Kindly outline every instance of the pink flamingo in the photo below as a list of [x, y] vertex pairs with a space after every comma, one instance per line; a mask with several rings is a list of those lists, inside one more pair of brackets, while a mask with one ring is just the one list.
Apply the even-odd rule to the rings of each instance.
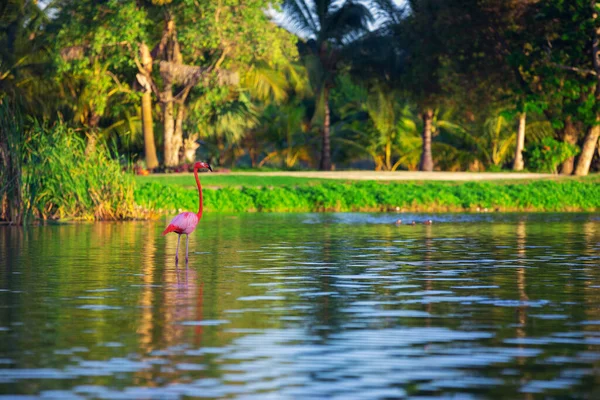
[[212, 168], [208, 163], [202, 162], [196, 162], [194, 165], [194, 174], [199, 194], [199, 209], [197, 213], [189, 212], [184, 212], [174, 217], [162, 234], [163, 236], [170, 232], [174, 232], [178, 234], [178, 238], [177, 249], [175, 257], [175, 264], [178, 265], [178, 255], [181, 236], [182, 234], [186, 234], [186, 269], [188, 264], [188, 254], [189, 234], [193, 232], [202, 216], [203, 210], [203, 202], [202, 189], [198, 174], [198, 169], [209, 169], [212, 173]]

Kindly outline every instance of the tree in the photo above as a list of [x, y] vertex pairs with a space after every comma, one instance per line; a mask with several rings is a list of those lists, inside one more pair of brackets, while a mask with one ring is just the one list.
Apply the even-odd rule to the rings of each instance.
[[152, 87], [146, 76], [151, 76], [153, 67], [153, 59], [147, 44], [142, 42], [139, 46], [140, 56], [140, 65], [146, 73], [142, 74], [138, 73], [136, 77], [143, 89], [141, 110], [142, 114], [142, 118], [146, 167], [151, 170], [158, 167], [158, 161], [155, 143], [152, 112]]
[[[166, 21], [158, 43], [150, 53], [159, 66], [160, 80], [153, 81], [152, 75], [146, 73], [138, 61], [138, 70], [149, 82], [163, 109], [163, 129], [165, 149], [165, 165], [172, 166], [178, 164], [186, 122], [190, 126], [197, 126], [196, 121], [191, 120], [187, 115], [187, 104], [215, 88], [225, 85], [237, 84], [239, 79], [255, 62], [285, 58], [293, 51], [292, 37], [269, 20], [264, 11], [270, 4], [268, 0], [198, 2], [190, 0], [184, 0], [166, 5]], [[223, 113], [227, 114], [227, 105], [221, 103], [225, 108]], [[228, 96], [229, 99], [236, 99], [235, 95]], [[200, 104], [216, 104], [209, 102], [202, 102]]]
[[440, 18], [443, 14], [442, 8], [445, 4], [431, 0], [410, 0], [406, 2], [407, 6], [399, 6], [392, 0], [375, 0], [374, 3], [382, 20], [383, 29], [387, 34], [379, 36], [388, 46], [389, 60], [395, 60], [401, 54], [402, 72], [395, 80], [395, 84], [410, 94], [412, 99], [418, 106], [420, 117], [422, 121], [422, 148], [419, 169], [423, 171], [432, 171], [434, 167], [432, 152], [432, 123], [436, 107], [440, 106], [441, 99], [444, 62], [444, 50], [438, 27]]
[[331, 118], [329, 100], [331, 91], [334, 86], [335, 80], [344, 60], [348, 60], [347, 51], [353, 48], [351, 44], [362, 34], [367, 32], [369, 23], [374, 19], [365, 5], [352, 1], [339, 2], [331, 0], [283, 0], [284, 25], [291, 31], [307, 39], [300, 46], [300, 52], [310, 76], [314, 92], [318, 99], [317, 115], [322, 121], [322, 140], [320, 170], [331, 170], [330, 130]]
[[[598, 2], [585, 0], [576, 0], [568, 2], [531, 2], [528, 12], [531, 32], [536, 32], [527, 43], [524, 56], [519, 57], [519, 66], [524, 72], [525, 77], [536, 90], [543, 93], [549, 106], [546, 113], [555, 125], [562, 130], [562, 137], [565, 142], [573, 144], [578, 141], [580, 131], [586, 131], [582, 149], [575, 170], [575, 174], [584, 176], [588, 173], [600, 132], [597, 127], [600, 123], [600, 70], [598, 42], [600, 34], [600, 22], [596, 16], [600, 8]], [[575, 160], [572, 156], [563, 163], [562, 173], [571, 174]]]
[[381, 86], [376, 86], [368, 93], [363, 94], [357, 93], [358, 97], [343, 108], [343, 129], [347, 137], [342, 141], [347, 145], [357, 148], [362, 152], [369, 154], [375, 164], [375, 170], [395, 171], [402, 165], [410, 166], [416, 143], [421, 144], [412, 108], [398, 93], [392, 92]]
[[26, 0], [11, 0], [0, 3], [0, 103], [8, 96], [14, 106], [18, 105], [29, 115], [49, 117], [58, 105], [58, 99], [56, 87], [50, 76], [52, 69], [49, 54], [50, 42], [44, 34], [44, 30], [48, 22], [47, 16], [36, 1]]
[[144, 33], [143, 28], [146, 22], [145, 13], [137, 8], [134, 2], [122, 3], [116, 0], [97, 2], [87, 0], [77, 1], [66, 0], [61, 2], [51, 28], [57, 30], [54, 55], [57, 68], [57, 77], [67, 98], [65, 102], [72, 112], [73, 118], [86, 128], [88, 135], [88, 152], [94, 147], [101, 119], [109, 108], [110, 103], [120, 94], [126, 95], [125, 102], [132, 102], [136, 96], [129, 86], [120, 80], [119, 76], [132, 65], [130, 51], [132, 44], [142, 41]]

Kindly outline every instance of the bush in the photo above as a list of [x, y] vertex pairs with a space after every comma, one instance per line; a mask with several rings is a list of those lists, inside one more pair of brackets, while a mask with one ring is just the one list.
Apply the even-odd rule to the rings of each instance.
[[68, 217], [77, 219], [94, 220], [117, 220], [133, 218], [135, 211], [133, 196], [133, 179], [123, 172], [118, 161], [111, 158], [107, 147], [98, 144], [87, 155], [85, 142], [78, 133], [61, 122], [48, 126], [34, 122], [26, 135], [24, 162], [24, 177], [23, 196], [25, 209], [43, 219]]
[[[424, 184], [363, 182], [351, 184], [328, 183], [309, 186], [264, 188], [226, 188], [215, 190], [204, 190], [205, 210], [209, 212], [301, 212], [324, 211], [387, 211], [399, 209], [406, 211], [474, 211], [478, 209], [509, 211], [596, 211], [600, 209], [600, 186], [594, 181], [565, 180], [561, 181], [541, 180], [536, 182], [501, 184], [486, 182], [448, 183], [428, 182]], [[181, 210], [194, 211], [198, 208], [198, 191], [175, 185], [165, 185], [153, 182], [142, 184], [135, 192], [135, 199], [137, 203], [149, 208], [170, 213]]]
[[542, 141], [533, 144], [528, 147], [525, 152], [525, 161], [528, 169], [533, 171], [544, 172], [557, 173], [557, 167], [566, 160], [578, 154], [580, 150], [577, 146], [564, 142], [560, 142], [550, 137], [545, 137]]

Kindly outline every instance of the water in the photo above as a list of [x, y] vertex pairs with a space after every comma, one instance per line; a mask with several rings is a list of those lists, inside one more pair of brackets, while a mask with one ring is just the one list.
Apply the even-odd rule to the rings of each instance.
[[467, 215], [401, 216], [404, 221], [434, 219], [433, 225], [395, 226], [396, 214], [262, 214], [238, 216], [206, 216], [190, 241], [190, 267], [174, 269], [175, 235], [159, 236], [166, 223], [103, 223], [38, 227], [25, 229], [0, 227], [0, 395], [19, 398], [96, 399], [174, 399], [194, 397], [260, 399], [515, 398], [559, 397], [600, 399], [600, 216], [591, 214]]

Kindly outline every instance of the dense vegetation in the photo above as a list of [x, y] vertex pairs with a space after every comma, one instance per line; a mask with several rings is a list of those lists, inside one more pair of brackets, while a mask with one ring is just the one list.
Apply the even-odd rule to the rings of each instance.
[[[341, 169], [350, 167], [383, 170], [468, 170], [472, 171], [529, 170], [581, 175], [600, 169], [598, 142], [600, 134], [600, 19], [600, 1], [477, 0], [360, 0], [61, 0], [55, 1], [9, 0], [0, 4], [0, 102], [6, 115], [0, 121], [1, 220], [19, 221], [26, 215], [122, 218], [131, 214], [130, 189], [117, 170], [135, 165], [138, 171], [170, 171], [193, 159], [204, 159], [219, 167], [256, 167]], [[58, 194], [39, 198], [35, 207], [25, 181], [39, 173], [39, 193], [53, 191], [45, 185], [58, 179], [58, 187], [85, 194], [91, 184], [85, 174], [58, 174], [56, 167], [37, 169], [26, 148], [57, 152], [51, 162], [80, 171], [100, 165], [117, 187], [102, 189], [103, 193], [121, 193], [109, 199], [81, 200], [86, 196], [73, 194], [84, 207], [58, 204]], [[72, 156], [61, 150], [73, 145], [78, 153]]]
[[[205, 209], [211, 212], [279, 212], [336, 211], [428, 211], [432, 212], [457, 211], [596, 211], [600, 209], [600, 185], [597, 179], [582, 180], [550, 180], [501, 184], [488, 182], [446, 183], [438, 182], [416, 183], [383, 183], [370, 181], [349, 183], [326, 183], [310, 185], [266, 187], [225, 187], [214, 190], [204, 190]], [[138, 204], [157, 211], [171, 213], [181, 210], [196, 210], [198, 201], [196, 192], [177, 185], [167, 185], [155, 182], [138, 184], [134, 197]]]
[[122, 171], [120, 164], [114, 160], [108, 148], [103, 143], [86, 152], [86, 142], [70, 128], [59, 122], [50, 126], [34, 123], [25, 131], [19, 114], [0, 104], [0, 125], [4, 128], [0, 137], [8, 145], [4, 148], [12, 151], [4, 154], [20, 155], [21, 159], [9, 159], [13, 168], [19, 169], [15, 179], [8, 179], [6, 168], [0, 169], [0, 177], [8, 195], [4, 218], [17, 223], [25, 223], [33, 218], [40, 219], [72, 218], [89, 220], [126, 219], [143, 216], [141, 210], [135, 206], [133, 197], [134, 183], [132, 177]]

